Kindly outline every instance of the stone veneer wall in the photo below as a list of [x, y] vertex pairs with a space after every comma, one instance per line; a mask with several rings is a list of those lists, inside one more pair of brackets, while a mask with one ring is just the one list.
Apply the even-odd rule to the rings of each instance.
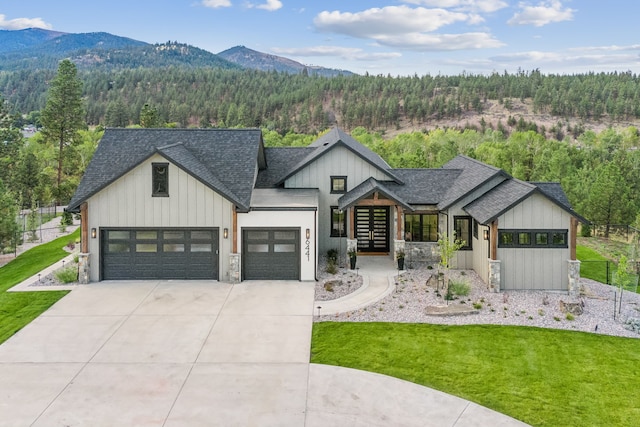
[[404, 245], [405, 257], [405, 264], [414, 267], [425, 264], [430, 265], [435, 264], [440, 262], [440, 256], [438, 246], [436, 242], [415, 242], [405, 241]]
[[90, 280], [90, 262], [89, 253], [80, 253], [78, 256], [78, 282], [81, 284], [88, 284]]
[[492, 292], [500, 292], [501, 276], [501, 260], [489, 260], [489, 290]]
[[241, 255], [238, 253], [233, 253], [229, 255], [229, 281], [232, 283], [240, 283], [240, 259]]
[[580, 266], [581, 262], [577, 260], [568, 260], [568, 287], [569, 295], [573, 297], [578, 297], [580, 294]]

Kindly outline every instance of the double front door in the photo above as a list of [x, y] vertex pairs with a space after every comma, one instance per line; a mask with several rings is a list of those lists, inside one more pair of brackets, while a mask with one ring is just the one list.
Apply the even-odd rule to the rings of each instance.
[[389, 252], [389, 206], [380, 207], [376, 206], [357, 206], [355, 209], [355, 231], [357, 242], [357, 248], [359, 252]]

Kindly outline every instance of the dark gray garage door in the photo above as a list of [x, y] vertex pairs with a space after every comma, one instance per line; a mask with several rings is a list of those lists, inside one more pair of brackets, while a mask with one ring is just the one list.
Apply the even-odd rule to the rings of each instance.
[[210, 228], [187, 229], [179, 228], [163, 229], [137, 228], [135, 229], [111, 229], [101, 230], [101, 252], [102, 280], [133, 279], [210, 279], [217, 280], [219, 274], [218, 229]]
[[267, 229], [243, 229], [243, 279], [248, 280], [264, 279], [271, 280], [299, 280], [300, 276], [300, 230], [293, 228], [271, 228]]

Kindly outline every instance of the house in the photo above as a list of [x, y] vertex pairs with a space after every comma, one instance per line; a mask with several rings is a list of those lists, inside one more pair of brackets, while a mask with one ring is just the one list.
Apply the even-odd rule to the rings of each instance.
[[343, 253], [354, 248], [361, 254], [383, 254], [391, 257], [402, 249], [410, 262], [435, 262], [438, 258], [437, 237], [444, 233], [466, 242], [455, 258], [455, 267], [475, 270], [494, 291], [522, 289], [570, 290], [579, 274], [579, 264], [575, 259], [577, 221], [585, 220], [573, 211], [559, 183], [524, 183], [501, 170], [465, 156], [458, 156], [439, 169], [393, 169], [379, 156], [336, 127], [307, 147], [265, 148], [259, 129], [107, 129], [67, 209], [82, 214], [82, 281], [121, 279], [208, 279], [228, 281], [267, 279], [316, 280], [319, 256], [334, 248]]

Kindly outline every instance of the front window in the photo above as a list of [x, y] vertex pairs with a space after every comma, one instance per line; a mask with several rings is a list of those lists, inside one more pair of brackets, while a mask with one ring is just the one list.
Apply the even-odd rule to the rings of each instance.
[[568, 247], [568, 234], [567, 230], [506, 230], [499, 230], [498, 239], [498, 246], [506, 248], [564, 248]]
[[455, 240], [459, 240], [463, 242], [463, 247], [462, 245], [461, 250], [472, 250], [472, 221], [471, 217], [465, 216], [454, 216], [454, 226]]
[[331, 237], [346, 237], [346, 216], [344, 211], [339, 209], [334, 205], [331, 209]]
[[168, 197], [168, 163], [152, 163], [152, 197]]
[[405, 214], [405, 241], [428, 242], [436, 242], [438, 239], [438, 214]]
[[345, 176], [332, 176], [331, 179], [331, 193], [346, 193], [347, 189], [347, 177]]

